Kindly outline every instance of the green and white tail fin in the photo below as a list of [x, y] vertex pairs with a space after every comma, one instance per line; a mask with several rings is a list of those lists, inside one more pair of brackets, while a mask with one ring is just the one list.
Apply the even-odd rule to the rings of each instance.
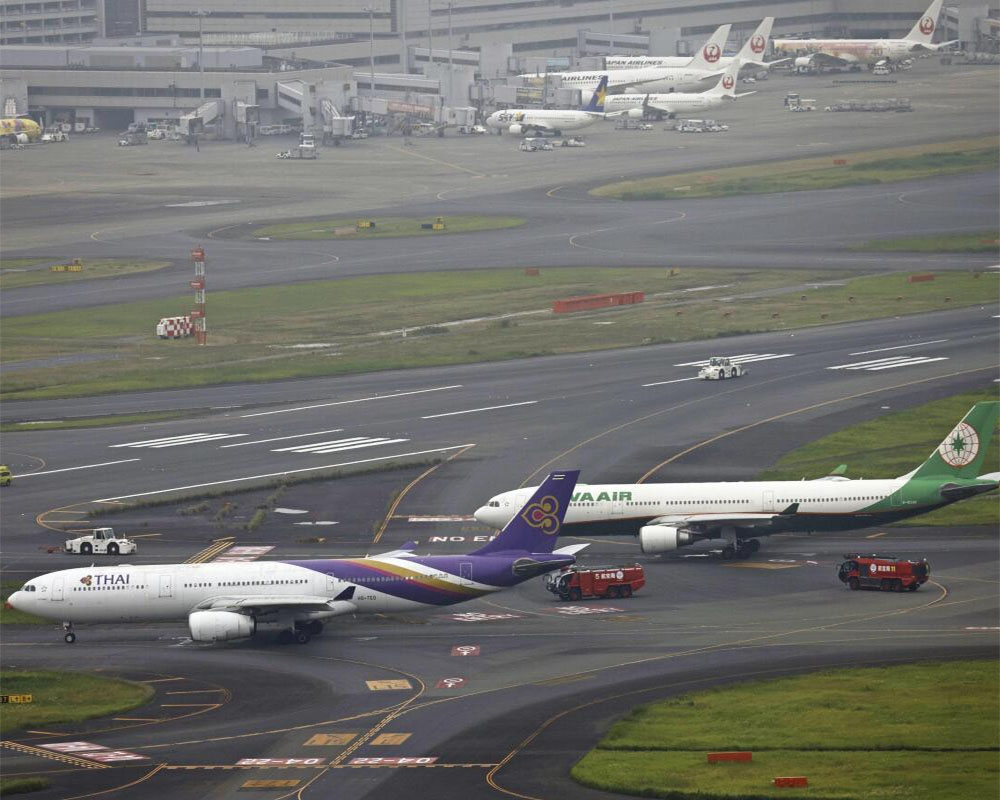
[[1000, 415], [1000, 401], [986, 401], [977, 403], [955, 427], [921, 466], [903, 478], [953, 478], [975, 479], [979, 474]]

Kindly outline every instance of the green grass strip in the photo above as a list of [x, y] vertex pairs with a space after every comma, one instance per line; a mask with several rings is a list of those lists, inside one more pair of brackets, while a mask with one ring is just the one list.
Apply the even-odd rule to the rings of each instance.
[[[780, 796], [872, 800], [895, 797], [967, 798], [993, 796], [1000, 771], [1000, 733], [995, 716], [1000, 696], [1000, 678], [995, 659], [876, 668], [836, 669], [773, 680], [753, 681], [683, 696], [633, 709], [573, 768], [572, 777], [589, 787], [647, 797], [676, 798], [774, 798], [771, 782], [775, 776], [804, 775], [809, 779], [809, 790], [782, 790]], [[752, 750], [752, 763], [707, 764], [707, 751]]]
[[344, 218], [267, 224], [249, 229], [245, 226], [235, 229], [241, 238], [265, 238], [276, 240], [374, 239], [414, 236], [438, 236], [450, 234], [513, 228], [524, 224], [526, 220], [522, 217], [470, 215], [450, 215], [441, 217], [445, 227], [441, 229], [425, 228], [424, 224], [432, 226], [438, 219], [437, 215], [425, 218], [381, 217], [377, 215], [369, 218], [375, 224], [372, 228], [356, 228], [359, 218]]
[[[37, 285], [50, 285], [99, 278], [118, 277], [131, 274], [157, 270], [170, 266], [170, 261], [157, 261], [122, 259], [85, 259], [81, 261], [82, 270], [77, 272], [65, 271], [52, 271], [50, 266], [39, 267], [25, 264], [20, 267], [8, 266], [8, 261], [3, 262], [3, 272], [0, 272], [0, 288], [7, 290]], [[20, 259], [11, 261], [19, 261], [39, 263], [41, 259]], [[72, 264], [72, 259], [66, 259], [59, 263], [63, 265]]]
[[623, 181], [605, 185], [591, 190], [592, 195], [628, 200], [659, 200], [683, 197], [712, 197], [824, 189], [887, 183], [968, 172], [979, 172], [998, 168], [1000, 157], [996, 136], [946, 142], [871, 150], [833, 156], [780, 161]]
[[[793, 480], [818, 478], [828, 474], [840, 464], [847, 464], [847, 478], [888, 478], [902, 476], [921, 464], [977, 401], [999, 399], [996, 386], [982, 390], [961, 394], [904, 411], [890, 412], [876, 419], [848, 427], [789, 452], [771, 468], [760, 475], [758, 480]], [[942, 509], [896, 524], [927, 526], [1000, 524], [1000, 500], [995, 492], [965, 500]], [[1000, 431], [994, 431], [988, 446], [982, 473], [1000, 471]]]
[[12, 730], [39, 727], [57, 723], [76, 722], [128, 711], [144, 704], [153, 696], [154, 690], [149, 686], [119, 679], [79, 673], [48, 670], [2, 670], [0, 674], [0, 687], [5, 695], [32, 695], [32, 703], [6, 704], [0, 722], [0, 732], [6, 733]]
[[30, 777], [0, 778], [0, 796], [7, 796], [28, 793], [41, 790], [49, 787], [52, 783], [48, 778], [32, 776]]
[[1000, 248], [1000, 232], [982, 231], [981, 232], [946, 234], [873, 240], [850, 247], [855, 251], [878, 252], [969, 253], [997, 253]]

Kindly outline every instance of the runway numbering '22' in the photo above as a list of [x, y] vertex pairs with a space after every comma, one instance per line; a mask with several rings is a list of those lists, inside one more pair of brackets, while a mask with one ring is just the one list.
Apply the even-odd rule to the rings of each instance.
[[279, 626], [279, 639], [304, 643], [321, 631], [325, 620], [339, 615], [406, 611], [457, 604], [506, 589], [542, 574], [575, 564], [575, 554], [587, 545], [575, 545], [554, 549], [579, 471], [552, 472], [494, 540], [466, 555], [415, 556], [412, 542], [400, 549], [371, 557], [254, 563], [214, 563], [76, 568], [49, 573], [31, 580], [7, 599], [13, 608], [45, 618], [63, 621], [66, 642], [75, 642], [74, 623], [136, 623], [187, 619], [192, 639], [205, 643], [253, 637], [260, 622]]
[[[579, 485], [571, 500], [563, 528], [568, 533], [606, 534], [619, 533], [638, 534], [642, 550], [648, 554], [664, 553], [703, 540], [722, 540], [724, 557], [745, 557], [759, 549], [758, 536], [791, 531], [843, 531], [881, 525], [918, 515], [999, 488], [1000, 472], [979, 473], [1000, 414], [1000, 401], [978, 402], [919, 467], [900, 477], [880, 480], [852, 480], [836, 474], [809, 481], [714, 482], [699, 483]], [[497, 527], [503, 526], [531, 489], [500, 493], [475, 512], [476, 520]]]

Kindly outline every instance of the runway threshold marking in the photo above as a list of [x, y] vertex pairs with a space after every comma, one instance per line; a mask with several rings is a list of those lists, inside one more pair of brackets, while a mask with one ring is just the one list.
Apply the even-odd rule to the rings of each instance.
[[938, 340], [934, 340], [897, 346], [873, 349], [862, 351], [852, 352], [848, 354], [854, 356], [904, 349], [940, 343], [950, 341], [947, 339], [942, 339]]
[[316, 466], [221, 480], [192, 485], [180, 486], [97, 500], [91, 502], [113, 502], [136, 498], [223, 485], [281, 477], [289, 475], [332, 469], [394, 459], [452, 451], [472, 447], [474, 443], [389, 455]]
[[223, 449], [247, 446], [251, 445], [269, 443], [277, 441], [281, 441], [308, 437], [310, 436], [323, 435], [342, 432], [344, 428], [332, 429], [307, 433], [257, 440], [221, 445], [219, 449]]
[[28, 745], [8, 740], [0, 741], [0, 746], [27, 754], [46, 758], [89, 769], [109, 769], [108, 765], [67, 754]]

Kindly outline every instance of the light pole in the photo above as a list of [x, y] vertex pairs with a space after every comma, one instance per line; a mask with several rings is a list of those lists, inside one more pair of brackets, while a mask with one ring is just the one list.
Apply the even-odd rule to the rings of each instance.
[[609, 47], [609, 54], [613, 55], [614, 43], [614, 0], [609, 0], [609, 22], [610, 26]]
[[368, 12], [369, 16], [370, 30], [370, 88], [373, 98], [375, 90], [375, 65], [374, 42], [374, 34], [373, 21], [374, 7], [367, 6], [363, 9]]
[[453, 1], [449, 0], [448, 5], [448, 40], [449, 62], [449, 75], [448, 86], [449, 84], [448, 96], [449, 106], [452, 101], [453, 83], [453, 61], [452, 38], [452, 13]]
[[200, 90], [200, 95], [201, 103], [204, 104], [205, 92], [204, 72], [203, 49], [203, 21], [204, 17], [209, 16], [210, 12], [199, 9], [190, 13], [198, 17], [199, 54]]
[[432, 68], [434, 61], [433, 50], [433, 19], [432, 15], [433, 11], [433, 4], [432, 0], [428, 0], [428, 37], [429, 63]]

